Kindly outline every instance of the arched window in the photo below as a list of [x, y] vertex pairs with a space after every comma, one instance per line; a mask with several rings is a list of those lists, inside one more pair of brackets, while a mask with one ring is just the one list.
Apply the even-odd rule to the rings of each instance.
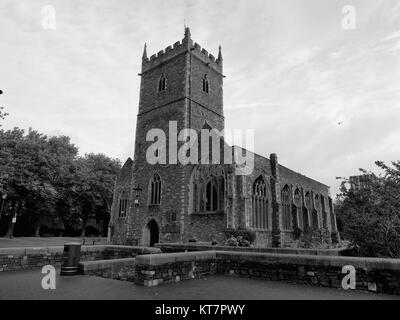
[[310, 227], [312, 226], [312, 211], [313, 213], [312, 206], [312, 201], [311, 194], [310, 192], [306, 192], [305, 197], [305, 205], [307, 213], [307, 226]]
[[120, 197], [119, 204], [119, 212], [118, 216], [121, 217], [126, 217], [127, 213], [127, 209], [128, 199], [126, 198], [125, 191], [123, 191]]
[[213, 166], [202, 167], [200, 166], [193, 171], [193, 187], [191, 195], [194, 213], [206, 213], [223, 211], [225, 208], [225, 181], [223, 169], [217, 169]]
[[259, 229], [268, 229], [269, 227], [268, 207], [269, 205], [268, 203], [267, 188], [266, 184], [262, 176], [259, 176], [255, 181], [253, 185], [252, 206], [252, 227]]
[[209, 83], [208, 79], [207, 74], [205, 74], [203, 80], [203, 92], [208, 93], [209, 93]]
[[283, 229], [286, 230], [292, 230], [292, 222], [291, 207], [290, 190], [287, 184], [283, 189], [281, 195], [282, 207], [283, 225]]
[[321, 208], [321, 200], [319, 195], [316, 195], [315, 198], [315, 210], [313, 216], [313, 224], [315, 228], [319, 228], [320, 226]]
[[294, 203], [296, 207], [296, 214], [298, 223], [298, 227], [303, 230], [304, 228], [303, 216], [302, 211], [302, 202], [301, 193], [299, 189], [296, 189], [294, 195]]
[[307, 192], [305, 196], [305, 204], [306, 208], [310, 211], [312, 208], [311, 197], [310, 192]]
[[206, 206], [206, 211], [210, 212], [211, 211], [217, 211], [218, 209], [218, 194], [216, 186], [214, 182], [215, 181], [211, 181], [207, 183], [206, 188], [206, 198], [205, 202]]
[[193, 211], [196, 212], [200, 211], [199, 208], [199, 192], [198, 188], [197, 183], [194, 184], [193, 199]]
[[166, 90], [166, 78], [164, 73], [162, 73], [158, 83], [158, 92], [161, 92]]
[[160, 205], [161, 201], [161, 179], [159, 175], [155, 173], [151, 182], [150, 191], [151, 192], [150, 197], [150, 205]]
[[321, 208], [322, 224], [323, 228], [328, 229], [328, 213], [325, 209], [325, 199], [323, 195], [320, 196], [321, 204]]

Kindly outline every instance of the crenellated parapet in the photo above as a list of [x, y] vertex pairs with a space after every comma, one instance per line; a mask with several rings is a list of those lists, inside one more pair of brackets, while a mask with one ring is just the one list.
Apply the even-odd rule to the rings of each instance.
[[187, 27], [185, 31], [185, 36], [182, 40], [175, 43], [169, 46], [155, 54], [151, 55], [148, 59], [147, 52], [147, 48], [146, 44], [143, 54], [142, 63], [142, 73], [159, 66], [176, 57], [182, 54], [189, 53], [203, 62], [216, 71], [222, 74], [223, 66], [223, 62], [221, 50], [221, 47], [219, 47], [219, 52], [217, 58], [199, 45], [198, 43], [194, 43], [190, 35], [190, 31]]

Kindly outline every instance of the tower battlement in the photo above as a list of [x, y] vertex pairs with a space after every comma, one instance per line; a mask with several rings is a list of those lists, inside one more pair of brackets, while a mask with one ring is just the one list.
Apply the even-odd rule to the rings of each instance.
[[219, 49], [218, 58], [217, 58], [199, 45], [198, 43], [194, 43], [191, 37], [189, 28], [185, 28], [185, 35], [182, 41], [178, 41], [155, 54], [151, 55], [149, 59], [147, 56], [147, 49], [146, 44], [144, 51], [142, 61], [142, 73], [143, 73], [158, 66], [179, 55], [190, 52], [193, 56], [197, 58], [206, 64], [219, 73], [222, 73], [223, 67], [223, 62], [221, 50], [221, 46]]

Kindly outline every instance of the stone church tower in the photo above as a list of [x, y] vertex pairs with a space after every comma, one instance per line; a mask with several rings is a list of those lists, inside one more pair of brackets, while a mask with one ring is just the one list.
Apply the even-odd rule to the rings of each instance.
[[[190, 128], [198, 131], [206, 125], [219, 130], [224, 129], [223, 101], [223, 61], [220, 47], [217, 59], [191, 40], [190, 29], [186, 28], [183, 40], [148, 58], [145, 45], [142, 61], [140, 96], [137, 121], [134, 159], [127, 162], [123, 169], [124, 173], [117, 183], [116, 194], [122, 194], [126, 199], [125, 203], [114, 199], [113, 210], [122, 211], [118, 206], [126, 207], [122, 217], [114, 218], [112, 222], [116, 242], [148, 245], [159, 240], [170, 241], [182, 241], [185, 237], [185, 214], [188, 210], [189, 195], [187, 186], [193, 166], [179, 164], [176, 160], [181, 143], [174, 145], [177, 135], [183, 128]], [[146, 142], [146, 136], [150, 129], [162, 129], [167, 135], [167, 150], [158, 150], [166, 153], [166, 165], [150, 165], [146, 158], [146, 151], [153, 142]], [[170, 130], [170, 122], [176, 122], [176, 130]], [[170, 134], [173, 139], [170, 146]], [[131, 173], [131, 182], [127, 178]]]
[[[178, 143], [177, 135], [184, 129], [192, 129], [199, 133], [203, 128], [221, 131], [225, 128], [223, 106], [223, 59], [220, 47], [217, 58], [191, 40], [190, 29], [186, 28], [183, 40], [148, 58], [146, 45], [142, 59], [141, 81], [134, 158], [126, 161], [116, 181], [109, 230], [110, 241], [115, 244], [151, 246], [159, 242], [216, 241], [223, 245], [231, 234], [244, 234], [250, 237], [254, 246], [282, 246], [296, 239], [300, 231], [323, 229], [328, 238], [335, 240], [338, 236], [335, 216], [328, 186], [293, 171], [279, 164], [277, 154], [272, 154], [267, 158], [251, 152], [255, 170], [246, 175], [237, 175], [235, 164], [181, 164], [178, 160], [178, 151], [185, 141]], [[151, 151], [157, 158], [165, 154], [165, 161], [152, 165], [148, 158], [149, 147], [157, 141], [148, 135], [155, 129], [165, 133], [166, 145]], [[221, 160], [224, 152], [233, 153], [233, 148], [226, 145], [222, 139]]]

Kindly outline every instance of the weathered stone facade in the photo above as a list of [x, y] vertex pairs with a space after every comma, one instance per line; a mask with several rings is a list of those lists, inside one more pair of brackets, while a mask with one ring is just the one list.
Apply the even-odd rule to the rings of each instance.
[[[220, 47], [217, 59], [191, 40], [190, 31], [186, 27], [184, 39], [148, 58], [146, 46], [142, 60], [142, 65], [139, 110], [137, 120], [134, 160], [127, 160], [116, 182], [109, 231], [112, 244], [123, 244], [151, 246], [158, 242], [186, 242], [190, 240], [225, 243], [228, 230], [246, 230], [254, 234], [254, 245], [281, 247], [293, 239], [295, 229], [324, 228], [329, 232], [336, 231], [336, 220], [329, 194], [329, 187], [279, 165], [276, 154], [271, 154], [270, 159], [253, 153], [254, 169], [250, 175], [237, 175], [235, 164], [201, 165], [173, 163], [174, 155], [172, 150], [178, 150], [184, 144], [170, 139], [183, 129], [192, 128], [198, 133], [204, 128], [221, 130], [225, 128], [223, 108], [223, 59]], [[150, 129], [160, 129], [166, 133], [167, 164], [152, 165], [147, 161], [146, 152], [153, 143], [145, 140]], [[234, 152], [224, 144], [221, 148], [221, 160], [225, 151]], [[176, 122], [176, 132], [170, 132], [170, 121]]]

